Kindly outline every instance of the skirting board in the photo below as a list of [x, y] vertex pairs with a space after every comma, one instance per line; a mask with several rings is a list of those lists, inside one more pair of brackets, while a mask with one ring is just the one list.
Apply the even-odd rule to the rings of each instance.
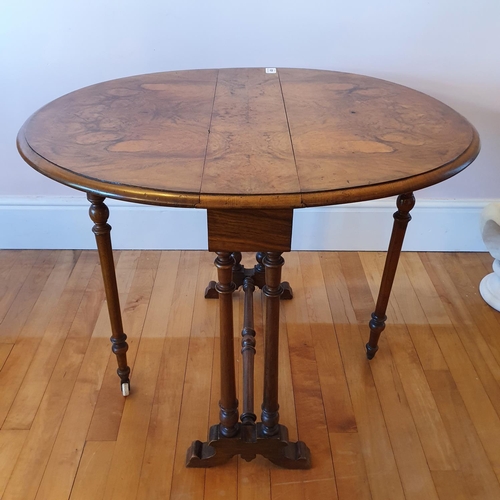
[[[88, 215], [88, 203], [83, 195], [79, 197], [20, 197], [12, 196], [0, 198], [0, 249], [95, 249], [95, 244]], [[385, 199], [374, 201], [337, 206], [295, 210], [292, 246], [294, 250], [382, 251], [387, 249], [392, 225], [392, 214], [395, 210], [395, 199]], [[108, 199], [114, 249], [207, 249], [206, 212], [202, 210], [143, 206]], [[412, 212], [413, 219], [409, 225], [403, 249], [409, 251], [485, 251], [479, 228], [481, 210], [493, 200], [466, 201], [462, 200], [417, 200], [417, 204]]]

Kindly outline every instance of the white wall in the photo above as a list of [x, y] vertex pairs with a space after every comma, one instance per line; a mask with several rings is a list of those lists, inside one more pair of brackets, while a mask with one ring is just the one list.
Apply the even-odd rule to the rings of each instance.
[[[0, 180], [0, 211], [1, 247], [17, 245], [8, 232], [11, 221], [1, 216], [35, 196], [43, 198], [45, 205], [58, 206], [58, 197], [79, 196], [76, 192], [42, 177], [27, 166], [16, 153], [15, 140], [18, 129], [30, 114], [47, 102], [69, 91], [104, 80], [141, 73], [176, 69], [245, 66], [305, 67], [355, 72], [391, 80], [423, 91], [447, 103], [467, 117], [478, 128], [482, 141], [482, 153], [472, 166], [455, 178], [419, 193], [418, 200], [448, 200], [474, 202], [478, 208], [489, 200], [500, 200], [500, 0], [377, 0], [307, 0], [255, 0], [245, 3], [226, 0], [146, 0], [138, 1], [94, 0], [17, 0], [0, 5]], [[36, 221], [27, 214], [23, 222], [28, 229]]]

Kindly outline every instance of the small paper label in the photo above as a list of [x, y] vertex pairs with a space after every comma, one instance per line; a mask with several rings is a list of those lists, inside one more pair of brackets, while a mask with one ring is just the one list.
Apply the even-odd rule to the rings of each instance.
[[266, 73], [271, 74], [275, 74], [277, 72], [276, 68], [267, 68], [265, 69]]

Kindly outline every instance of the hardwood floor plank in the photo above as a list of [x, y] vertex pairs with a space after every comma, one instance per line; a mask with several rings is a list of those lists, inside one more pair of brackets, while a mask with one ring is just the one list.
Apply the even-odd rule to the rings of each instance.
[[370, 490], [365, 463], [362, 452], [359, 434], [356, 432], [330, 432], [330, 440], [334, 462], [336, 480], [339, 500], [371, 500], [372, 496]]
[[486, 271], [485, 275], [491, 273], [492, 271], [492, 267], [494, 259], [489, 253], [490, 252], [482, 252], [475, 254], [479, 260], [483, 263], [483, 267], [484, 266]]
[[0, 370], [2, 369], [14, 345], [15, 344], [0, 344]]
[[52, 268], [52, 258], [41, 268], [50, 268], [51, 271], [19, 335], [11, 334], [3, 339], [11, 338], [15, 344], [0, 374], [0, 384], [3, 389], [0, 393], [0, 425], [4, 425], [5, 420], [19, 389], [35, 355], [45, 330], [50, 322], [62, 293], [71, 274], [80, 252], [68, 251], [56, 252], [55, 261]]
[[[160, 256], [159, 252], [142, 251], [138, 256], [136, 263], [136, 272], [129, 275], [127, 281], [118, 282], [118, 287], [122, 309], [122, 319], [129, 347], [127, 354], [127, 359], [132, 378], [134, 363], [144, 324], [146, 313], [149, 307], [152, 290], [151, 289], [154, 284]], [[121, 418], [126, 398], [116, 397], [120, 390], [120, 381], [116, 373], [117, 368], [116, 357], [110, 356], [88, 432], [87, 441], [116, 441]]]
[[28, 434], [28, 431], [22, 430], [0, 430], [0, 498], [3, 498], [3, 494], [22, 448]]
[[[457, 491], [457, 497], [463, 496], [467, 499], [469, 494], [472, 499], [491, 500], [500, 498], [500, 486], [494, 471], [489, 461], [477, 432], [464, 404], [463, 400], [452, 377], [448, 371], [428, 371], [427, 376], [444, 421], [459, 458], [463, 480], [460, 487], [456, 484], [452, 491]], [[443, 476], [435, 476], [439, 479]], [[439, 483], [435, 484], [439, 489]]]
[[[206, 430], [209, 425], [210, 407], [211, 380], [215, 332], [218, 327], [214, 321], [215, 313], [214, 306], [219, 306], [204, 298], [204, 290], [213, 275], [214, 267], [212, 263], [213, 255], [208, 254], [211, 258], [206, 260], [207, 254], [200, 258], [196, 281], [192, 283], [193, 293], [192, 303], [194, 307], [190, 325], [186, 325], [189, 336], [187, 358], [185, 364], [184, 383], [181, 404], [170, 495], [170, 499], [197, 498], [203, 498], [205, 491], [205, 481], [206, 471], [202, 469], [189, 469], [185, 467], [186, 453], [193, 440], [198, 439], [206, 441]], [[238, 317], [238, 310], [232, 315], [235, 321]], [[238, 351], [238, 341], [235, 341], [235, 347]], [[233, 332], [238, 336], [238, 328]]]
[[[141, 499], [158, 498], [169, 498], [181, 401], [183, 390], [187, 351], [189, 341], [185, 332], [190, 331], [193, 305], [195, 298], [192, 294], [196, 294], [196, 281], [191, 281], [186, 286], [191, 289], [184, 290], [184, 280], [188, 278], [190, 262], [188, 255], [179, 253], [176, 257], [176, 265], [165, 266], [162, 278], [158, 274], [157, 282], [159, 287], [158, 294], [152, 294], [155, 301], [150, 308], [151, 319], [147, 329], [150, 335], [158, 337], [165, 336], [160, 356], [157, 377], [153, 385], [151, 416], [148, 429], [137, 498]], [[170, 312], [170, 308], [165, 309], [166, 305], [172, 303], [174, 295], [181, 290], [188, 293], [184, 310], [181, 301], [176, 300], [176, 312]], [[176, 273], [169, 277], [165, 274], [173, 271], [175, 266]], [[198, 260], [196, 260], [194, 278], [198, 269]], [[159, 315], [157, 308], [163, 308], [163, 314]], [[168, 252], [164, 252], [161, 259], [167, 258]]]
[[42, 337], [45, 329], [52, 317], [53, 313], [53, 309], [58, 302], [61, 295], [64, 291], [81, 254], [81, 250], [65, 250], [56, 252], [57, 259], [43, 288], [35, 303], [28, 319], [23, 328], [19, 333], [18, 340], [28, 339], [34, 337]]
[[[327, 427], [314, 348], [314, 343], [309, 323], [308, 311], [299, 258], [297, 252], [292, 252], [286, 255], [287, 277], [294, 287], [294, 299], [282, 304], [282, 309], [283, 316], [287, 323], [287, 329], [293, 385], [295, 397], [298, 433], [299, 439], [312, 449], [316, 451], [311, 454], [312, 469], [308, 470], [296, 471], [294, 476], [304, 482], [333, 476], [333, 467]], [[275, 485], [289, 481], [289, 474], [282, 470], [274, 469], [271, 475], [273, 494]], [[331, 498], [336, 498], [336, 489], [331, 490]]]
[[[95, 327], [91, 322], [96, 315], [82, 317], [77, 315], [79, 327], [83, 329], [78, 335], [67, 339], [52, 375], [22, 450], [4, 494], [5, 499], [17, 500], [21, 498], [27, 500], [35, 498], [53, 447], [66, 408], [71, 396], [81, 366], [86, 358], [90, 364], [98, 363], [101, 355], [106, 362], [110, 354], [109, 343], [109, 321], [104, 304], [100, 311]], [[122, 265], [121, 258], [117, 267], [117, 277], [130, 273], [130, 267]], [[125, 258], [122, 263], [127, 263], [129, 259]]]
[[[120, 474], [126, 474], [121, 456], [127, 458], [129, 466], [137, 470], [132, 478], [127, 480], [125, 485], [117, 484], [114, 492], [115, 498], [136, 498], [140, 499], [159, 498], [168, 498], [170, 494], [174, 458], [188, 347], [192, 320], [200, 253], [183, 252], [177, 256], [176, 266], [166, 266], [164, 272], [173, 273], [168, 282], [160, 280], [158, 294], [154, 294], [156, 308], [150, 307], [151, 317], [143, 332], [148, 335], [147, 351], [141, 354], [144, 337], [137, 356], [135, 371], [136, 386], [141, 392], [140, 399], [130, 412], [130, 422], [125, 421], [127, 406], [125, 407], [117, 443], [122, 447], [120, 453], [115, 453], [116, 467]], [[134, 437], [126, 434], [137, 433], [138, 428], [141, 435]], [[164, 252], [166, 259], [168, 253]], [[132, 419], [135, 415], [136, 422]]]
[[[223, 466], [205, 470], [184, 468], [185, 450], [193, 439], [206, 439], [208, 427], [218, 422], [219, 374], [218, 300], [204, 300], [204, 286], [215, 277], [214, 255], [204, 252], [117, 252], [117, 275], [125, 329], [130, 341], [129, 362], [133, 367], [131, 395], [125, 400], [117, 395], [116, 359], [110, 354], [108, 316], [96, 252], [0, 252], [0, 287], [8, 296], [3, 302], [4, 320], [0, 329], [13, 343], [0, 343], [0, 406], [6, 417], [0, 436], [0, 497], [4, 500], [78, 500], [218, 498], [273, 500], [332, 498], [343, 500], [434, 499], [487, 500], [500, 498], [500, 453], [495, 445], [500, 439], [500, 314], [484, 303], [477, 290], [477, 283], [488, 270], [492, 258], [484, 254], [403, 254], [387, 312], [388, 319], [376, 358], [368, 363], [363, 348], [368, 336], [367, 324], [378, 290], [385, 255], [381, 253], [286, 253], [282, 279], [290, 281], [296, 297], [281, 303], [279, 359], [280, 422], [288, 426], [291, 440], [302, 439], [311, 447], [313, 469], [306, 471], [281, 470], [261, 457], [249, 463], [236, 457]], [[257, 353], [255, 359], [255, 412], [260, 413], [263, 383], [263, 303], [261, 290], [255, 292], [254, 300]], [[240, 401], [242, 388], [241, 332], [243, 313], [243, 292], [234, 294], [235, 353]], [[247, 267], [253, 265], [254, 255], [244, 254]], [[28, 350], [28, 362], [22, 359], [22, 346]]]
[[35, 498], [39, 500], [64, 500], [69, 497], [84, 446], [85, 438], [109, 356], [107, 340], [108, 334], [106, 322], [102, 321], [102, 330], [96, 328], [95, 334], [88, 347], [63, 417], [56, 415], [50, 421], [57, 430], [57, 437], [53, 429], [50, 433], [43, 429], [46, 435], [44, 439], [48, 449], [49, 435], [53, 444], [43, 471], [43, 476]]
[[[10, 343], [14, 343], [29, 317], [31, 312], [55, 265], [59, 255], [56, 251], [44, 250], [38, 252], [34, 263], [11, 304], [3, 316], [0, 326], [0, 342]], [[16, 272], [15, 277], [20, 276]]]
[[[500, 364], [500, 340], [497, 333], [500, 314], [489, 306], [482, 298], [479, 293], [478, 286], [482, 272], [477, 276], [478, 266], [472, 261], [470, 261], [470, 256], [458, 254], [437, 254], [436, 256], [439, 260], [439, 265], [442, 265], [448, 274], [453, 277], [453, 283], [458, 292], [464, 299], [466, 309], [470, 314], [476, 324], [481, 325], [480, 331], [491, 351], [495, 357], [496, 361]], [[464, 266], [472, 268], [472, 271], [466, 270]]]
[[[429, 470], [459, 470], [459, 465], [456, 455], [427, 381], [420, 355], [425, 344], [431, 349], [435, 349], [435, 353], [430, 357], [426, 358], [425, 366], [447, 366], [433, 336], [431, 341], [426, 330], [432, 334], [429, 325], [424, 325], [425, 317], [416, 296], [408, 286], [409, 281], [401, 265], [393, 290], [393, 308], [397, 316], [404, 319], [407, 312], [399, 303], [400, 297], [405, 294], [404, 304], [411, 309], [410, 316], [414, 323], [400, 324], [389, 323], [382, 335], [387, 338], [394, 362], [397, 369], [428, 464]], [[371, 279], [379, 283], [382, 275], [383, 261], [371, 259], [369, 254], [362, 253], [360, 257], [364, 269], [371, 268]], [[415, 329], [415, 323], [419, 326], [426, 326], [425, 341], [414, 344], [413, 340], [423, 330]]]
[[0, 325], [8, 311], [38, 258], [39, 252], [32, 250], [5, 250], [0, 252]]
[[[238, 481], [240, 477], [237, 470], [237, 461], [234, 459], [216, 468], [207, 469], [205, 472], [205, 489], [203, 499], [206, 500], [214, 500], [222, 498], [231, 498], [238, 499], [243, 498], [238, 491]], [[262, 492], [262, 499], [267, 500], [267, 491]], [[249, 488], [258, 493], [261, 491], [257, 488]]]
[[361, 444], [361, 449], [365, 463], [371, 494], [374, 499], [404, 499], [404, 494], [386, 424], [369, 364], [364, 354], [364, 344], [361, 338], [356, 316], [352, 307], [349, 291], [343, 275], [339, 254], [321, 253], [321, 263], [331, 309], [342, 355]]
[[[116, 358], [109, 355], [109, 349], [103, 349], [103, 353], [98, 353], [102, 360], [96, 367], [84, 361], [63, 419], [53, 448], [36, 498], [40, 500], [46, 498], [55, 500], [68, 498], [83, 450], [88, 430], [109, 358]], [[141, 332], [156, 274], [159, 257], [159, 252], [141, 252], [134, 275], [125, 304], [125, 310], [133, 309], [137, 327], [132, 330], [139, 338]], [[123, 399], [120, 390], [119, 380], [116, 380], [114, 399]]]
[[78, 470], [71, 493], [70, 500], [103, 500], [104, 490], [115, 445], [115, 441], [87, 441], [79, 465]]
[[240, 500], [271, 500], [271, 479], [269, 462], [263, 457], [258, 455], [252, 462], [246, 462], [240, 458], [238, 460], [238, 481], [237, 498]]
[[418, 500], [424, 498], [437, 500], [438, 498], [424, 451], [397, 368], [389, 352], [380, 352], [380, 357], [372, 367], [372, 371], [384, 414], [395, 457], [406, 498]]
[[287, 483], [282, 483], [273, 485], [273, 491], [272, 500], [313, 500], [325, 498], [325, 499], [336, 498], [336, 484], [334, 478], [327, 478], [323, 479], [316, 479], [299, 482], [292, 481]]
[[[280, 422], [287, 427], [289, 434], [289, 439], [295, 441], [299, 440], [295, 397], [290, 352], [287, 323], [283, 310], [284, 303], [280, 309], [280, 332], [279, 355], [279, 402]], [[257, 415], [261, 408], [264, 379], [263, 375], [264, 369], [263, 363], [264, 349], [264, 334], [263, 336], [264, 328], [262, 325], [261, 333], [261, 348], [257, 355], [259, 364], [257, 369], [259, 370], [260, 389], [259, 398], [256, 397], [256, 403]], [[262, 300], [261, 306], [262, 314], [264, 314], [264, 300]]]
[[433, 478], [440, 500], [471, 500], [471, 497], [468, 492], [463, 477], [459, 471], [432, 471]]
[[[80, 366], [85, 357], [91, 365], [91, 369], [98, 369], [98, 365], [102, 355], [107, 349], [106, 339], [103, 334], [107, 329], [105, 312], [103, 310], [93, 333], [97, 335], [83, 351], [74, 350], [59, 363], [53, 373], [50, 381], [30, 430], [24, 446], [5, 492], [4, 498], [11, 500], [23, 499], [30, 500], [35, 498], [61, 424], [68, 401], [70, 399]], [[107, 363], [108, 351], [105, 357]]]
[[404, 266], [400, 263], [394, 284], [393, 291], [393, 295], [407, 328], [423, 369], [426, 370], [447, 370], [448, 366], [439, 345], [424, 313], [422, 307], [414, 290], [411, 281], [405, 271]]
[[357, 428], [343, 364], [333, 323], [319, 257], [317, 253], [305, 252], [299, 253], [311, 332], [314, 341], [315, 353], [329, 433], [356, 432]]
[[170, 498], [175, 499], [181, 499], [186, 495], [193, 498], [203, 498], [205, 483], [205, 469], [189, 469], [185, 467], [186, 451], [197, 436], [204, 440], [209, 418], [210, 378], [206, 376], [211, 372], [213, 345], [213, 338], [191, 338], [189, 342], [188, 356], [184, 381], [184, 386], [178, 430]]
[[[139, 478], [135, 480], [130, 489], [137, 488], [137, 499], [162, 498], [170, 498], [170, 492], [172, 485], [172, 474], [175, 456], [181, 404], [188, 347], [188, 342], [186, 338], [167, 337], [160, 346], [157, 339], [152, 339], [147, 342], [152, 345], [145, 354], [151, 359], [159, 352], [161, 357], [159, 361], [160, 366], [154, 365], [157, 374], [156, 382], [152, 384], [155, 388], [144, 404], [138, 405], [136, 412], [147, 410], [147, 416], [141, 420], [149, 419], [149, 423], [139, 422], [126, 422], [128, 434], [136, 433], [138, 428], [141, 432], [140, 436], [135, 438], [136, 443], [131, 443], [135, 447], [142, 447], [135, 451], [136, 456], [132, 455], [133, 451], [128, 451], [125, 444], [122, 444], [128, 467], [138, 470]], [[116, 493], [116, 498], [136, 498], [132, 494], [122, 490], [120, 497]], [[121, 469], [120, 455], [116, 455], [116, 468]], [[123, 420], [118, 438], [120, 443], [120, 435], [125, 432]], [[133, 439], [124, 435], [121, 440], [125, 443]], [[141, 463], [137, 463], [141, 452]], [[139, 387], [146, 387], [142, 382]], [[122, 474], [127, 474], [125, 469]], [[134, 482], [138, 481], [137, 487]]]
[[[369, 362], [372, 372], [382, 408], [403, 487], [406, 499], [418, 500], [422, 498], [438, 500], [437, 495], [426, 458], [399, 374], [389, 350], [381, 350], [374, 361]], [[366, 324], [375, 306], [359, 255], [355, 253], [342, 253], [340, 259], [343, 271], [358, 321], [362, 324]], [[425, 392], [427, 384], [418, 388], [421, 392]], [[393, 353], [396, 358], [398, 353]]]
[[463, 399], [464, 403], [478, 433], [491, 463], [498, 477], [500, 477], [500, 449], [495, 445], [500, 439], [500, 417], [496, 412], [459, 337], [439, 300], [428, 300], [429, 295], [436, 296], [432, 283], [421, 262], [417, 256], [408, 256], [401, 261], [412, 281], [420, 300], [426, 304], [425, 312], [448, 365], [451, 374]]
[[481, 331], [497, 360], [500, 364], [500, 340], [497, 333], [500, 322], [500, 313], [487, 304], [482, 298], [479, 292], [479, 284], [482, 278], [489, 273], [489, 268], [485, 273], [481, 267], [482, 261], [476, 255], [456, 254], [452, 260], [451, 258], [447, 266], [462, 267], [458, 274], [457, 282], [461, 291], [467, 299], [469, 310], [474, 310], [474, 317], [478, 319], [481, 323]]
[[39, 344], [3, 425], [4, 429], [28, 429], [31, 425], [63, 346], [87, 287], [97, 263], [97, 255], [93, 252], [83, 252], [76, 263], [74, 268], [59, 299], [57, 306]]
[[477, 304], [470, 304], [469, 300], [463, 298], [462, 294], [456, 289], [454, 277], [459, 272], [453, 264], [455, 260], [443, 255], [433, 254], [418, 254], [438, 294], [439, 298], [459, 337], [496, 411], [500, 416], [500, 365], [482, 334], [480, 329], [483, 323], [477, 313], [478, 309]]

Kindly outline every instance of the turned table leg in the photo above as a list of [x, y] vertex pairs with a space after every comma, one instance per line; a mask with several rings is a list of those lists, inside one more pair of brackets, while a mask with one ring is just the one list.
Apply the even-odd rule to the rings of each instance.
[[104, 203], [105, 198], [94, 194], [88, 193], [87, 197], [91, 204], [89, 211], [90, 217], [94, 223], [93, 230], [96, 240], [101, 266], [112, 332], [111, 340], [113, 353], [116, 355], [118, 364], [117, 372], [120, 378], [123, 396], [128, 396], [130, 389], [130, 369], [127, 364], [127, 360], [126, 353], [128, 349], [128, 345], [126, 341], [127, 337], [123, 330], [114, 263], [113, 258], [110, 234], [111, 227], [107, 222], [109, 215], [109, 209]]
[[223, 436], [228, 437], [234, 436], [238, 430], [238, 402], [236, 396], [233, 327], [233, 319], [232, 296], [235, 289], [235, 285], [232, 280], [232, 269], [235, 262], [231, 253], [227, 252], [217, 252], [217, 257], [215, 260], [215, 264], [218, 270], [218, 281], [216, 288], [219, 294], [220, 322], [220, 357], [221, 379], [221, 398], [219, 403], [220, 409], [220, 431]]
[[265, 324], [264, 372], [264, 393], [261, 418], [263, 424], [262, 429], [263, 433], [268, 436], [274, 435], [279, 431], [278, 376], [279, 323], [279, 318], [280, 296], [284, 293], [280, 283], [281, 279], [281, 269], [284, 263], [281, 252], [268, 252], [263, 259], [263, 263], [265, 267], [265, 279], [266, 283], [263, 289], [266, 301]]
[[409, 213], [415, 204], [415, 199], [413, 193], [406, 193], [397, 197], [397, 205], [398, 211], [394, 213], [394, 223], [383, 273], [382, 279], [375, 310], [372, 314], [369, 324], [370, 330], [370, 336], [369, 341], [366, 345], [367, 358], [372, 359], [375, 355], [378, 349], [378, 341], [381, 334], [385, 327], [386, 315], [386, 311], [399, 259], [404, 238], [407, 226], [412, 217]]
[[284, 261], [280, 252], [267, 252], [261, 260], [265, 270], [265, 283], [263, 287], [266, 303], [264, 397], [262, 407], [262, 422], [256, 422], [254, 411], [254, 372], [255, 336], [253, 313], [253, 295], [255, 288], [254, 281], [256, 274], [246, 276], [243, 283], [245, 295], [244, 323], [242, 331], [243, 385], [243, 411], [240, 424], [238, 424], [238, 402], [236, 398], [233, 342], [232, 293], [236, 286], [231, 275], [234, 268], [234, 255], [227, 252], [218, 252], [215, 264], [218, 269], [218, 277], [219, 281], [216, 285], [220, 301], [221, 377], [220, 424], [214, 425], [210, 428], [208, 441], [204, 442], [197, 440], [193, 442], [187, 451], [186, 460], [186, 467], [212, 467], [225, 463], [235, 455], [239, 455], [245, 460], [250, 461], [260, 454], [279, 466], [294, 469], [306, 469], [311, 467], [310, 451], [302, 441], [289, 442], [287, 428], [279, 424], [278, 385], [279, 309], [283, 287], [280, 283], [281, 271]]

